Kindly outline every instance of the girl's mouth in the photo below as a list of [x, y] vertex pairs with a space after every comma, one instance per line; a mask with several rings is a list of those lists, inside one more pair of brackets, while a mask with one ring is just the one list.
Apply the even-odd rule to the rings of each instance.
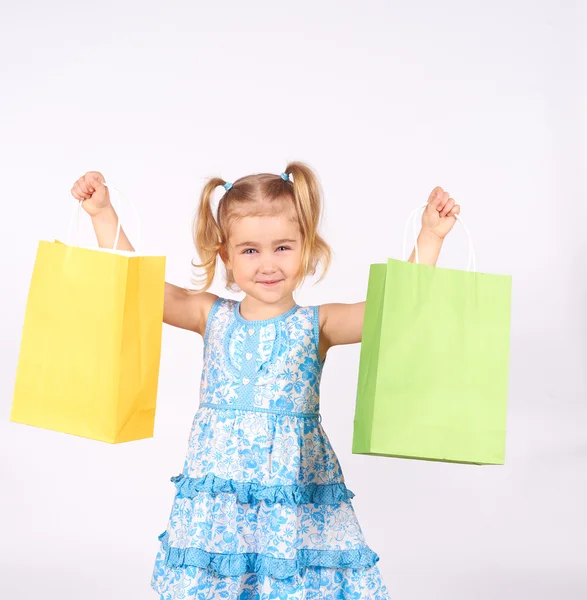
[[271, 281], [259, 281], [258, 283], [268, 287], [273, 287], [282, 281], [283, 280], [273, 280]]

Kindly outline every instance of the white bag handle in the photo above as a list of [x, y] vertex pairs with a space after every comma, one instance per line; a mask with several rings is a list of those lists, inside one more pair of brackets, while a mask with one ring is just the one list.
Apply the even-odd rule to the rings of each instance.
[[[419, 254], [417, 240], [418, 236], [417, 215], [428, 207], [427, 203], [412, 211], [407, 221], [404, 234], [403, 249], [403, 259], [408, 261], [409, 257], [407, 248], [407, 244], [410, 221], [413, 227], [413, 231], [415, 254], [415, 263], [419, 265]], [[459, 214], [453, 216], [462, 224], [468, 238], [469, 244], [469, 254], [467, 270], [475, 272], [476, 270], [476, 258], [471, 234], [468, 228]]]
[[[79, 230], [80, 218], [83, 201], [79, 201], [74, 213], [71, 218], [67, 236], [68, 244], [79, 246], [79, 241], [80, 235]], [[137, 253], [140, 246], [140, 220], [138, 211], [135, 204], [129, 198], [129, 201], [135, 213], [137, 222], [137, 243], [133, 244]], [[120, 235], [121, 227], [120, 217], [117, 214], [118, 220], [116, 234], [112, 249], [108, 249], [116, 251]], [[72, 237], [72, 228], [75, 220], [76, 222], [76, 226], [77, 236], [75, 245], [71, 243]], [[115, 190], [121, 196], [127, 197], [117, 188], [105, 182], [102, 184], [110, 189], [108, 190]]]

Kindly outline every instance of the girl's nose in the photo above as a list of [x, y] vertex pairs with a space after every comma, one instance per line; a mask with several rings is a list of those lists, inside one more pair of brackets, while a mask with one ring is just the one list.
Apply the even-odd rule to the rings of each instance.
[[260, 270], [265, 273], [270, 273], [276, 270], [276, 267], [275, 262], [272, 257], [265, 257], [267, 258], [263, 258], [261, 263]]

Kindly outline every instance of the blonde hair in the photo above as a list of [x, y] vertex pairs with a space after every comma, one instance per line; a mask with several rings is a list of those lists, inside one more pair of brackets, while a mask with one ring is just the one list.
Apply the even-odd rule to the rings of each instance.
[[[227, 260], [230, 226], [234, 220], [247, 216], [261, 216], [282, 213], [284, 201], [293, 211], [292, 218], [300, 228], [302, 243], [300, 271], [296, 287], [300, 285], [307, 276], [315, 274], [317, 267], [321, 264], [322, 274], [318, 281], [324, 277], [331, 263], [331, 248], [318, 233], [318, 226], [323, 210], [320, 186], [316, 175], [310, 167], [300, 162], [289, 163], [284, 172], [293, 177], [293, 181], [284, 179], [279, 175], [265, 173], [245, 176], [235, 181], [219, 201], [216, 219], [213, 213], [211, 203], [215, 189], [226, 184], [222, 178], [211, 178], [205, 185], [201, 194], [198, 210], [193, 223], [193, 238], [201, 264], [192, 262], [193, 266], [204, 270], [199, 281], [192, 279], [196, 285], [202, 284], [195, 292], [204, 292], [212, 285], [216, 271], [218, 257]], [[232, 272], [226, 269], [226, 288], [238, 291]]]

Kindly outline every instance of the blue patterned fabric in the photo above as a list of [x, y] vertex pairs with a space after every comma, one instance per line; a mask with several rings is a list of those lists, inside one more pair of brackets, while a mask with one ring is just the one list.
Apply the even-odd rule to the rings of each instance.
[[200, 406], [194, 417], [183, 472], [171, 479], [177, 488], [167, 528], [161, 535], [151, 584], [162, 600], [185, 598], [243, 600], [348, 598], [385, 600], [389, 597], [376, 563], [380, 558], [367, 546], [351, 502], [354, 495], [346, 486], [340, 465], [321, 423], [319, 411], [319, 389], [323, 365], [318, 352], [319, 329], [318, 308], [296, 306], [274, 319], [251, 321], [240, 316], [240, 302], [219, 298], [211, 309], [204, 339], [204, 360], [200, 390]]

